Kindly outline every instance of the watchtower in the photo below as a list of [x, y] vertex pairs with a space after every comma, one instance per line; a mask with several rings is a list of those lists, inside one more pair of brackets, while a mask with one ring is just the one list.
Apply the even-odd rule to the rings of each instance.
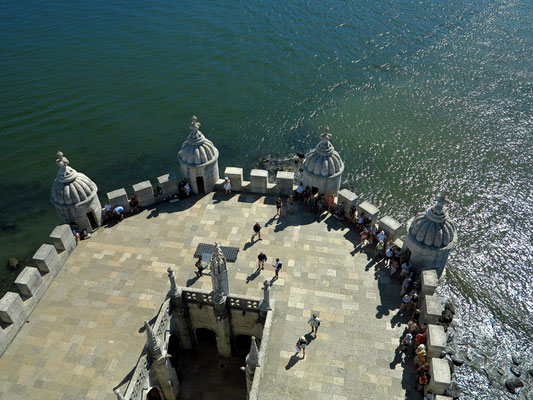
[[60, 218], [63, 223], [75, 223], [83, 230], [92, 232], [100, 226], [102, 221], [102, 208], [97, 195], [98, 188], [92, 180], [82, 173], [78, 172], [69, 166], [69, 160], [64, 156], [62, 152], [58, 151], [56, 163], [60, 168], [53, 183], [50, 199], [52, 204], [55, 206]]
[[411, 221], [405, 243], [411, 252], [410, 265], [418, 270], [432, 269], [436, 269], [439, 277], [442, 275], [448, 257], [451, 250], [455, 244], [456, 232], [457, 230], [455, 222], [449, 219], [447, 214], [444, 210], [444, 206], [447, 201], [447, 192], [443, 190], [435, 205], [424, 213], [419, 214]]
[[344, 169], [344, 164], [339, 154], [330, 142], [331, 135], [327, 126], [325, 132], [321, 135], [322, 139], [320, 143], [312, 150], [307, 155], [303, 163], [303, 182], [305, 186], [309, 186], [314, 193], [332, 194], [336, 195], [340, 187], [342, 173]]
[[191, 131], [178, 154], [178, 159], [180, 163], [183, 177], [188, 180], [193, 193], [206, 193], [214, 190], [216, 182], [219, 178], [218, 163], [218, 158], [219, 152], [212, 142], [206, 138], [199, 130], [200, 126], [196, 116], [192, 116], [192, 119], [190, 127]]

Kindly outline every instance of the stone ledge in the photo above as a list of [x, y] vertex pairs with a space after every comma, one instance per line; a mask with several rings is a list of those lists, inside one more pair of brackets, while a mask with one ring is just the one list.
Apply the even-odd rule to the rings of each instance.
[[377, 207], [370, 203], [366, 201], [364, 201], [357, 206], [357, 209], [358, 213], [364, 212], [365, 216], [365, 217], [369, 217], [371, 219], [372, 223], [376, 223], [378, 219], [379, 214], [379, 210]]
[[387, 241], [391, 240], [394, 241], [398, 237], [400, 229], [402, 224], [393, 218], [389, 216], [385, 216], [379, 220], [379, 230], [383, 230], [387, 237]]
[[7, 292], [0, 300], [0, 321], [6, 324], [12, 324], [19, 327], [23, 324], [26, 318], [26, 312], [23, 301], [18, 293], [11, 292]]
[[437, 325], [439, 319], [442, 315], [443, 308], [438, 297], [434, 295], [430, 296], [426, 296], [422, 299], [421, 316], [422, 320], [428, 323], [428, 324], [432, 324]]
[[62, 225], [56, 226], [50, 235], [50, 237], [54, 246], [58, 251], [65, 251], [70, 254], [76, 246], [76, 240], [69, 225], [64, 224]]
[[133, 185], [133, 190], [136, 196], [141, 207], [147, 207], [153, 205], [155, 201], [154, 193], [152, 185], [149, 180], [146, 180]]
[[54, 276], [56, 275], [61, 267], [61, 260], [54, 246], [47, 244], [42, 244], [34, 255], [32, 259], [36, 263], [39, 270], [44, 273], [49, 273]]
[[421, 287], [420, 296], [434, 295], [435, 291], [438, 286], [438, 278], [436, 270], [432, 269], [430, 270], [423, 270], [421, 273]]
[[440, 395], [444, 394], [445, 390], [450, 387], [451, 381], [451, 374], [449, 366], [447, 361], [443, 359], [435, 358], [430, 358], [430, 367], [429, 371], [430, 377], [430, 381], [428, 385], [426, 385], [425, 390], [426, 392], [432, 390], [434, 394]]
[[16, 284], [21, 294], [28, 297], [32, 297], [38, 294], [44, 283], [42, 278], [37, 268], [30, 267], [26, 266], [23, 270], [18, 276], [15, 281], [15, 285]]

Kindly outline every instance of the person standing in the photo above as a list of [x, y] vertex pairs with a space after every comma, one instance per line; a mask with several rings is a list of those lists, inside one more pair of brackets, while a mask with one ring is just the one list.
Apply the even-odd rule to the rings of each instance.
[[227, 195], [230, 195], [231, 193], [231, 182], [229, 178], [227, 177], [225, 177], [224, 185], [223, 186], [225, 190]]
[[256, 223], [253, 227], [253, 231], [254, 233], [252, 235], [251, 240], [253, 243], [254, 238], [257, 234], [258, 237], [258, 240], [262, 240], [261, 237], [261, 232], [260, 232], [262, 227], [261, 226], [257, 221]]
[[308, 344], [306, 339], [303, 335], [302, 337], [300, 337], [296, 345], [296, 354], [297, 356], [300, 352], [301, 351], [303, 355], [302, 359], [306, 358], [305, 357], [305, 350]]
[[276, 258], [276, 263], [272, 265], [275, 269], [275, 277], [273, 277], [277, 280], [279, 277], [279, 271], [280, 271], [282, 267], [282, 263], [280, 262], [279, 258]]
[[311, 333], [315, 333], [315, 339], [317, 335], [317, 331], [321, 321], [318, 317], [317, 314], [312, 314], [312, 316], [309, 320], [308, 322], [311, 326], [312, 330], [311, 329]]
[[276, 201], [276, 205], [277, 211], [276, 216], [281, 216], [282, 208], [282, 201], [280, 197], [278, 197], [278, 199]]
[[260, 252], [257, 258], [258, 258], [258, 270], [262, 270], [264, 269], [264, 265], [267, 260], [267, 256], [261, 250]]
[[287, 203], [287, 208], [288, 214], [292, 214], [293, 209], [294, 199], [293, 195], [291, 194], [287, 200], [286, 205]]

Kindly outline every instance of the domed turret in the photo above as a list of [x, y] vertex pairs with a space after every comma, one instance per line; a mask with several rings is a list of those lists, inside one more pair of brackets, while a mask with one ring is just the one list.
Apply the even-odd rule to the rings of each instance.
[[425, 269], [436, 269], [439, 276], [442, 274], [450, 251], [453, 247], [455, 243], [456, 233], [457, 229], [455, 223], [449, 219], [447, 214], [444, 209], [446, 201], [447, 192], [443, 191], [438, 199], [436, 204], [425, 212], [417, 215], [411, 222], [406, 239], [406, 244], [412, 253], [410, 260], [410, 264], [414, 267], [420, 270]]
[[304, 185], [316, 189], [320, 193], [328, 194], [330, 193], [336, 195], [339, 189], [341, 181], [341, 176], [344, 169], [344, 164], [339, 154], [330, 142], [331, 135], [328, 127], [325, 127], [326, 132], [321, 135], [322, 139], [320, 143], [312, 150], [307, 155], [303, 163], [303, 179]]
[[80, 226], [81, 229], [91, 232], [98, 228], [101, 223], [102, 214], [101, 207], [97, 194], [98, 189], [96, 185], [92, 180], [82, 173], [78, 172], [69, 166], [69, 161], [59, 150], [56, 162], [60, 168], [53, 183], [50, 199], [52, 203], [56, 208], [63, 223], [74, 223]]
[[189, 181], [192, 191], [196, 193], [208, 192], [213, 190], [219, 177], [218, 166], [218, 158], [219, 152], [212, 142], [205, 137], [199, 129], [200, 125], [196, 116], [193, 116], [190, 126], [191, 131], [178, 154], [178, 159], [180, 163], [183, 177]]

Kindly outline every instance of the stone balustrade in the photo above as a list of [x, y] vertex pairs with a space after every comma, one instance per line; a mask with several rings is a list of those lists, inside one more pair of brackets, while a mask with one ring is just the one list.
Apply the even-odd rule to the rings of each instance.
[[212, 295], [207, 293], [203, 290], [191, 288], [183, 289], [183, 298], [188, 302], [212, 305], [213, 303]]
[[238, 309], [250, 311], [259, 311], [259, 307], [260, 299], [256, 299], [244, 296], [234, 295], [236, 294], [232, 294], [226, 298], [227, 304], [229, 304], [230, 309]]

